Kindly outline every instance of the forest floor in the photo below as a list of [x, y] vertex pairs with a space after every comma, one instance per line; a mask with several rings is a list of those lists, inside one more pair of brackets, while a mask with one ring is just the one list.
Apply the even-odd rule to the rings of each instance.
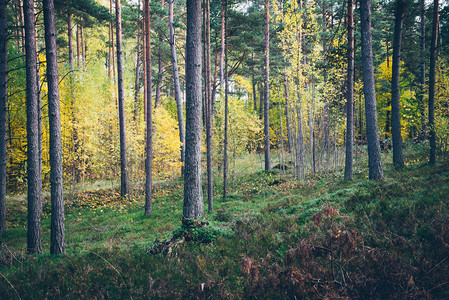
[[276, 169], [267, 173], [260, 169], [260, 154], [235, 159], [235, 174], [229, 174], [229, 191], [227, 199], [222, 199], [221, 177], [216, 173], [214, 213], [206, 213], [203, 223], [181, 225], [183, 190], [181, 179], [156, 182], [154, 190], [153, 214], [148, 218], [143, 215], [143, 197], [140, 186], [136, 185], [131, 196], [125, 199], [120, 198], [118, 189], [92, 185], [88, 188], [66, 194], [66, 255], [54, 256], [49, 254], [50, 207], [48, 197], [44, 197], [43, 232], [43, 255], [26, 255], [26, 196], [9, 197], [7, 206], [8, 230], [0, 239], [0, 298], [44, 299], [49, 298], [138, 298], [159, 297], [182, 298], [389, 298], [449, 298], [449, 162], [441, 162], [432, 168], [425, 161], [425, 147], [409, 147], [406, 153], [406, 166], [398, 171], [391, 166], [389, 154], [385, 155], [385, 180], [369, 182], [363, 160], [357, 166], [354, 181], [343, 181], [341, 170], [338, 174], [321, 173], [300, 183], [289, 174]]

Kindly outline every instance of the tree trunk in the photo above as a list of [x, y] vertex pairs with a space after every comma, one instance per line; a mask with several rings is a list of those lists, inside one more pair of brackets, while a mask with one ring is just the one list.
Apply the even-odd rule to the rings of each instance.
[[59, 81], [57, 61], [56, 29], [55, 28], [54, 0], [43, 0], [43, 6], [45, 33], [46, 54], [47, 66], [48, 98], [49, 123], [50, 133], [50, 164], [51, 170], [50, 174], [51, 188], [51, 239], [50, 254], [61, 254], [65, 252], [64, 239], [64, 211], [63, 188], [62, 154], [61, 131], [61, 123], [59, 101], [59, 89], [58, 85]]
[[229, 90], [228, 79], [228, 52], [227, 54], [228, 46], [227, 29], [228, 13], [228, 9], [227, 0], [223, 0], [224, 4], [224, 14], [225, 18], [224, 23], [224, 70], [223, 68], [224, 76], [224, 82], [225, 100], [224, 125], [223, 158], [223, 199], [227, 199], [227, 183], [228, 161], [228, 116], [229, 112], [228, 103], [228, 94]]
[[6, 229], [6, 181], [7, 159], [7, 100], [8, 96], [7, 83], [8, 78], [7, 53], [7, 0], [1, 0], [0, 3], [0, 235], [4, 233]]
[[435, 79], [436, 57], [437, 53], [436, 52], [438, 31], [439, 15], [439, 0], [434, 0], [433, 5], [434, 5], [433, 12], [432, 34], [431, 38], [430, 59], [429, 82], [429, 109], [429, 132], [430, 154], [429, 161], [431, 165], [436, 165], [436, 145], [435, 122], [435, 85]]
[[186, 6], [187, 12], [186, 58], [185, 60], [186, 70], [186, 144], [185, 163], [184, 186], [184, 194], [183, 217], [189, 219], [198, 219], [202, 217], [204, 208], [201, 181], [201, 128], [202, 100], [201, 57], [202, 53], [201, 48], [201, 0], [187, 0]]
[[353, 10], [353, 0], [348, 0], [347, 14], [348, 40], [347, 58], [348, 62], [347, 69], [347, 87], [346, 98], [347, 102], [346, 109], [347, 116], [346, 139], [345, 167], [344, 178], [348, 180], [352, 180], [353, 176], [353, 151], [354, 125], [353, 108], [354, 104], [353, 100], [354, 92], [354, 33]]
[[291, 152], [292, 150], [293, 144], [290, 121], [290, 110], [289, 106], [290, 106], [289, 102], [288, 83], [286, 71], [284, 69], [284, 87], [285, 103], [285, 107], [286, 123], [287, 131], [288, 147], [288, 151]]
[[77, 67], [79, 70], [80, 64], [80, 28], [79, 23], [76, 27], [76, 40], [77, 50], [76, 55]]
[[[162, 53], [163, 55], [162, 45], [163, 41], [162, 36], [162, 34], [159, 34], [159, 43], [160, 43], [158, 51], [158, 76], [156, 88], [155, 103], [155, 108], [156, 108], [160, 105], [161, 91], [162, 82], [163, 76], [163, 67], [162, 62], [163, 64], [163, 60]], [[161, 5], [162, 11], [164, 8], [164, 0], [161, 0]]]
[[141, 57], [140, 56], [141, 46], [140, 41], [141, 43], [140, 20], [140, 0], [138, 2], [138, 11], [139, 13], [138, 18], [139, 20], [137, 26], [138, 31], [137, 32], [137, 56], [136, 61], [135, 82], [135, 90], [134, 99], [135, 103], [134, 112], [134, 121], [135, 123], [138, 119], [139, 97], [139, 93], [140, 87], [139, 83], [140, 73], [140, 66], [141, 62], [140, 61]]
[[392, 72], [392, 81], [391, 94], [392, 98], [391, 103], [391, 125], [393, 148], [393, 164], [397, 167], [402, 167], [404, 164], [402, 150], [401, 124], [400, 107], [400, 86], [399, 88], [400, 80], [400, 64], [401, 42], [402, 29], [404, 16], [407, 4], [405, 0], [396, 0], [395, 17], [395, 23], [394, 32], [393, 49]]
[[[263, 120], [264, 114], [263, 116], [264, 102], [264, 92], [263, 83], [260, 83], [259, 94], [259, 119], [262, 120]], [[264, 76], [264, 71], [262, 67], [262, 76]]]
[[39, 84], [37, 76], [37, 66], [36, 43], [34, 16], [34, 0], [24, 0], [23, 4], [24, 8], [25, 41], [26, 63], [26, 95], [27, 117], [27, 176], [28, 189], [27, 193], [28, 203], [28, 220], [27, 243], [27, 252], [31, 254], [42, 252], [41, 243], [41, 226], [42, 200], [42, 183], [41, 174], [39, 166], [39, 131], [38, 127], [39, 111], [38, 99], [39, 95]]
[[68, 33], [68, 43], [69, 61], [70, 69], [73, 70], [74, 68], [74, 62], [73, 47], [73, 43], [72, 24], [72, 15], [69, 11], [67, 19]]
[[150, 23], [149, 4], [149, 0], [144, 0], [144, 24], [145, 44], [146, 58], [145, 65], [146, 71], [147, 93], [146, 100], [147, 98], [146, 125], [146, 154], [145, 169], [146, 175], [145, 192], [145, 215], [151, 214], [152, 210], [152, 179], [153, 151], [152, 139], [153, 135], [152, 130], [152, 93], [151, 89], [152, 85], [151, 70], [151, 64]]
[[265, 155], [265, 171], [269, 171], [271, 168], [270, 159], [271, 161], [270, 154], [270, 147], [269, 124], [269, 75], [270, 71], [269, 58], [269, 25], [270, 21], [269, 8], [270, 3], [269, 0], [265, 0], [264, 6], [265, 12], [265, 28], [264, 32], [265, 40], [265, 62], [264, 66], [265, 70], [264, 85], [264, 133]]
[[[175, 41], [175, 34], [173, 22], [173, 0], [168, 0], [169, 6], [169, 16], [170, 38], [170, 46], [172, 57], [173, 76], [175, 92], [175, 99], [177, 107], [177, 111], [179, 131], [179, 135], [181, 144], [181, 148], [180, 152], [181, 156], [181, 163], [183, 164], [185, 161], [185, 132], [183, 112], [183, 107], [181, 90], [180, 86], [178, 69], [176, 48]], [[181, 169], [184, 170], [184, 165]]]
[[[115, 53], [114, 49], [115, 45], [114, 40], [114, 27], [111, 21], [110, 25], [111, 35], [111, 41], [110, 39], [112, 50], [112, 75], [114, 84], [115, 84], [116, 78], [115, 58]], [[110, 0], [110, 12], [112, 15], [113, 5], [113, 1], [115, 0]]]
[[374, 78], [374, 73], [372, 47], [371, 24], [371, 15], [370, 0], [360, 0], [361, 26], [362, 61], [363, 71], [363, 77], [365, 101], [365, 109], [368, 144], [369, 170], [369, 179], [374, 180], [383, 179], [383, 172], [381, 156], [378, 130], [377, 115], [376, 100]]
[[81, 48], [81, 63], [84, 73], [86, 70], [86, 50], [84, 38], [84, 31], [83, 26], [80, 26], [80, 30]]
[[[112, 61], [113, 57], [113, 27], [112, 22], [109, 22], [109, 32], [108, 30], [109, 35], [108, 56], [108, 78], [111, 78], [111, 70], [113, 67]], [[114, 0], [110, 0], [110, 7], [109, 11], [112, 15], [112, 1]]]
[[424, 98], [425, 90], [425, 64], [426, 60], [425, 53], [425, 4], [424, 0], [420, 0], [420, 35], [421, 33], [420, 42], [420, 48], [421, 46], [420, 53], [421, 57], [420, 74], [420, 104], [421, 126], [420, 139], [425, 139], [426, 137], [427, 128], [425, 112], [425, 102]]
[[213, 161], [212, 152], [213, 148], [212, 129], [212, 106], [211, 83], [211, 76], [210, 53], [210, 0], [205, 0], [205, 13], [206, 17], [205, 28], [205, 41], [206, 45], [205, 46], [205, 77], [206, 106], [206, 131], [207, 153], [207, 186], [208, 208], [208, 212], [211, 213], [213, 209]]
[[222, 90], [223, 89], [225, 72], [224, 70], [224, 66], [225, 46], [225, 12], [227, 9], [226, 4], [227, 6], [227, 1], [223, 0], [221, 0], [221, 24], [220, 33], [221, 31], [220, 40], [220, 90]]
[[126, 144], [125, 115], [124, 92], [123, 71], [122, 48], [121, 16], [121, 7], [120, 0], [115, 0], [116, 6], [116, 27], [117, 69], [118, 95], [119, 120], [120, 136], [120, 154], [121, 176], [121, 196], [124, 197], [129, 193], [128, 175], [127, 164]]

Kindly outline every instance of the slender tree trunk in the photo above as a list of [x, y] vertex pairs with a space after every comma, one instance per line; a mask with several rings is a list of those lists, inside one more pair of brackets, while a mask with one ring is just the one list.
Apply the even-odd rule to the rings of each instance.
[[152, 139], [153, 135], [152, 130], [152, 96], [151, 89], [152, 85], [151, 70], [151, 55], [150, 32], [149, 0], [144, 0], [144, 25], [145, 43], [146, 59], [145, 63], [146, 73], [147, 91], [147, 95], [146, 130], [146, 161], [145, 165], [146, 179], [145, 189], [146, 193], [145, 210], [145, 215], [151, 214], [152, 210], [152, 179], [153, 151]]
[[[263, 120], [264, 114], [263, 115], [264, 103], [264, 92], [263, 83], [260, 84], [259, 93], [259, 119], [262, 120]], [[264, 71], [262, 67], [262, 76], [264, 76]]]
[[[111, 21], [110, 25], [111, 33], [111, 41], [110, 39], [112, 50], [112, 75], [114, 84], [115, 84], [116, 78], [115, 58], [115, 51], [114, 46], [115, 48], [114, 35], [114, 27]], [[115, 0], [110, 0], [110, 12], [112, 15], [113, 11], [113, 1]]]
[[374, 80], [374, 73], [372, 47], [371, 24], [371, 15], [370, 0], [360, 0], [361, 26], [362, 61], [363, 69], [363, 77], [365, 101], [365, 109], [368, 144], [369, 168], [369, 179], [374, 180], [383, 179], [383, 172], [381, 156], [378, 130], [377, 115], [376, 100]]
[[67, 19], [68, 33], [68, 45], [69, 57], [69, 61], [70, 69], [73, 70], [74, 68], [74, 64], [73, 45], [73, 40], [72, 19], [72, 15], [69, 11]]
[[23, 4], [24, 8], [25, 41], [26, 63], [26, 83], [27, 129], [27, 171], [28, 177], [27, 181], [28, 185], [28, 220], [27, 243], [27, 252], [31, 254], [42, 252], [41, 243], [41, 226], [42, 198], [42, 183], [41, 174], [39, 166], [40, 162], [39, 155], [39, 131], [38, 127], [39, 111], [38, 99], [39, 95], [39, 82], [37, 76], [36, 35], [35, 37], [34, 0], [24, 0]]
[[309, 135], [310, 147], [311, 169], [311, 173], [312, 177], [315, 176], [316, 170], [315, 146], [315, 134], [314, 130], [315, 116], [315, 91], [313, 82], [314, 78], [313, 73], [312, 76], [312, 85], [311, 83], [312, 93], [311, 106], [309, 112]]
[[435, 77], [436, 61], [437, 51], [436, 53], [438, 31], [439, 15], [439, 0], [434, 0], [433, 3], [434, 6], [433, 11], [432, 36], [431, 37], [430, 60], [429, 81], [429, 109], [429, 132], [430, 154], [429, 161], [431, 165], [436, 165], [436, 144], [435, 121]]
[[21, 27], [20, 31], [21, 39], [21, 51], [24, 52], [25, 50], [25, 31], [24, 20], [23, 1], [21, 0], [19, 0], [19, 24]]
[[123, 71], [122, 48], [121, 16], [121, 7], [120, 0], [115, 0], [116, 6], [116, 30], [117, 66], [118, 98], [119, 117], [120, 137], [120, 154], [121, 176], [121, 196], [124, 197], [129, 194], [128, 174], [127, 163], [126, 144], [125, 113], [124, 94]]
[[212, 152], [213, 148], [212, 129], [212, 106], [211, 83], [211, 76], [210, 53], [210, 9], [210, 0], [205, 0], [205, 16], [206, 14], [205, 35], [206, 39], [205, 40], [205, 73], [206, 77], [205, 84], [206, 87], [205, 92], [207, 93], [206, 100], [206, 131], [207, 153], [207, 186], [208, 208], [208, 212], [211, 213], [213, 209], [213, 161]]
[[425, 112], [425, 101], [424, 97], [425, 91], [425, 64], [426, 60], [425, 53], [425, 0], [420, 0], [420, 35], [421, 33], [420, 42], [420, 48], [421, 46], [420, 53], [421, 57], [420, 74], [420, 106], [421, 122], [421, 126], [420, 139], [425, 139], [426, 137], [427, 128]]
[[[143, 83], [144, 89], [144, 121], [146, 121], [147, 115], [147, 92], [148, 88], [147, 83], [146, 77], [147, 79], [146, 56], [147, 58], [146, 51], [146, 47], [147, 49], [146, 42], [145, 27], [143, 27], [143, 75], [144, 81], [143, 79], [144, 85]], [[143, 0], [142, 0], [143, 6], [144, 4]]]
[[7, 159], [7, 100], [8, 96], [7, 83], [8, 78], [7, 37], [7, 0], [0, 0], [0, 235], [4, 233], [6, 229], [6, 181]]
[[[112, 22], [109, 22], [109, 33], [108, 58], [108, 78], [111, 78], [111, 70], [113, 67], [112, 61], [113, 57], [113, 27]], [[112, 15], [112, 0], [110, 0], [110, 9], [109, 11]], [[140, 0], [139, 0], [139, 4], [140, 2]]]
[[[175, 97], [177, 108], [178, 123], [181, 146], [180, 155], [181, 153], [181, 163], [183, 164], [185, 161], [185, 132], [183, 112], [183, 107], [181, 90], [180, 86], [178, 69], [176, 48], [175, 41], [175, 34], [173, 22], [173, 0], [168, 0], [169, 6], [169, 16], [170, 38], [170, 45], [172, 57], [173, 75], [174, 84], [175, 92]], [[184, 166], [182, 168], [184, 171]]]
[[[324, 150], [326, 154], [329, 154], [330, 142], [329, 118], [329, 99], [325, 93], [324, 98], [325, 105], [324, 106], [324, 133], [323, 131], [324, 139]], [[323, 19], [323, 33], [326, 34], [327, 25], [326, 14], [326, 8], [323, 0], [323, 9], [322, 13]], [[327, 39], [323, 37], [322, 43], [323, 41], [323, 54], [324, 64], [327, 64], [327, 58], [326, 60], [327, 52]], [[323, 69], [323, 82], [326, 87], [328, 79], [328, 74], [327, 69], [325, 66]]]
[[81, 48], [81, 62], [83, 69], [84, 73], [86, 70], [86, 50], [84, 36], [84, 31], [83, 26], [80, 26], [80, 30]]
[[226, 4], [227, 6], [227, 1], [223, 0], [221, 0], [221, 28], [220, 33], [221, 31], [220, 40], [220, 90], [224, 89], [223, 88], [224, 82], [224, 75], [225, 77], [224, 70], [224, 66], [225, 46], [225, 12], [227, 9]]
[[255, 81], [254, 74], [252, 76], [252, 80], [253, 96], [252, 94], [253, 98], [253, 107], [255, 112], [257, 112], [257, 91], [256, 87], [257, 85]]
[[65, 252], [64, 239], [64, 211], [63, 188], [62, 155], [61, 130], [61, 125], [59, 101], [59, 89], [58, 85], [59, 81], [57, 61], [56, 31], [55, 27], [54, 0], [43, 0], [43, 6], [45, 33], [46, 54], [47, 66], [48, 98], [49, 121], [50, 135], [50, 164], [51, 170], [50, 174], [51, 188], [51, 239], [50, 254], [61, 254]]
[[264, 8], [265, 10], [265, 28], [264, 32], [265, 38], [265, 63], [264, 67], [265, 71], [264, 84], [264, 133], [265, 155], [265, 171], [269, 171], [271, 168], [270, 147], [269, 124], [269, 75], [270, 71], [269, 58], [269, 27], [270, 19], [269, 10], [270, 2], [269, 0], [265, 0]]
[[290, 110], [289, 106], [290, 106], [289, 102], [288, 83], [286, 71], [284, 69], [284, 87], [285, 103], [285, 107], [286, 123], [287, 131], [288, 147], [288, 151], [291, 152], [292, 150], [293, 144], [290, 121]]
[[76, 27], [76, 40], [77, 50], [76, 55], [77, 67], [79, 70], [80, 64], [80, 28], [79, 23]]
[[139, 97], [139, 95], [140, 85], [139, 85], [141, 57], [140, 56], [141, 46], [140, 41], [141, 43], [141, 35], [140, 28], [141, 30], [140, 19], [140, 0], [138, 2], [138, 10], [139, 14], [138, 16], [137, 35], [137, 55], [136, 62], [135, 83], [135, 91], [134, 98], [135, 102], [134, 113], [134, 121], [136, 122], [138, 119]]
[[184, 194], [183, 217], [187, 219], [198, 219], [202, 217], [204, 208], [201, 181], [201, 132], [202, 96], [201, 89], [202, 85], [201, 81], [201, 53], [201, 0], [187, 0], [187, 25], [186, 48], [186, 58], [185, 62], [186, 68], [186, 146], [185, 163], [184, 186]]
[[224, 23], [224, 70], [223, 68], [224, 76], [224, 83], [225, 99], [224, 134], [223, 149], [224, 147], [223, 156], [223, 199], [227, 199], [227, 184], [228, 162], [228, 116], [229, 112], [228, 103], [228, 94], [229, 90], [228, 79], [228, 57], [227, 48], [228, 44], [227, 31], [228, 11], [228, 7], [227, 0], [222, 0], [224, 3], [224, 14], [225, 18]]
[[402, 167], [404, 164], [402, 151], [402, 147], [400, 105], [400, 89], [399, 85], [400, 65], [401, 41], [403, 20], [407, 4], [405, 0], [396, 0], [395, 17], [395, 22], [394, 33], [393, 50], [392, 73], [392, 84], [391, 93], [392, 97], [391, 104], [392, 105], [391, 118], [393, 150], [393, 164], [397, 167]]
[[354, 33], [353, 10], [353, 0], [347, 0], [348, 8], [347, 6], [348, 13], [347, 11], [348, 43], [347, 58], [348, 62], [347, 69], [347, 88], [346, 95], [347, 104], [346, 106], [347, 112], [346, 144], [345, 169], [344, 178], [348, 180], [352, 180], [353, 176], [353, 155], [354, 121], [353, 112], [354, 81]]
[[[163, 39], [161, 33], [159, 36], [159, 42], [160, 44], [158, 50], [158, 76], [156, 88], [155, 104], [155, 108], [156, 108], [160, 105], [161, 91], [162, 82], [163, 76], [163, 59], [162, 55], [163, 55], [162, 45]], [[161, 0], [161, 5], [162, 11], [164, 8], [164, 0]]]

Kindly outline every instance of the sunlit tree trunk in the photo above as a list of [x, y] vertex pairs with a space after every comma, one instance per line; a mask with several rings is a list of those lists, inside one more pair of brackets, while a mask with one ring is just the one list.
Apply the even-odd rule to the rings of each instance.
[[140, 28], [141, 30], [140, 17], [140, 0], [138, 2], [138, 14], [137, 35], [137, 56], [136, 61], [135, 82], [135, 90], [134, 99], [135, 103], [134, 110], [134, 121], [136, 122], [138, 119], [139, 97], [139, 93], [140, 87], [139, 83], [140, 73], [141, 55], [140, 57], [141, 45], [141, 33]]
[[68, 43], [69, 61], [70, 69], [73, 70], [74, 68], [74, 63], [73, 44], [73, 40], [72, 19], [72, 15], [69, 11], [67, 18], [68, 34]]
[[[163, 61], [162, 52], [163, 54], [162, 45], [162, 36], [160, 33], [159, 37], [159, 41], [160, 43], [158, 51], [158, 75], [156, 88], [155, 103], [155, 108], [156, 108], [160, 105], [161, 91], [162, 82], [163, 76]], [[164, 0], [161, 0], [161, 7], [163, 11], [164, 5]]]
[[64, 211], [63, 188], [62, 155], [61, 130], [61, 123], [59, 101], [59, 81], [57, 61], [56, 31], [55, 27], [54, 0], [43, 0], [43, 6], [46, 50], [47, 70], [48, 94], [49, 127], [50, 129], [50, 165], [51, 169], [50, 173], [51, 189], [51, 237], [50, 254], [61, 254], [65, 252], [64, 237]]
[[438, 32], [439, 14], [439, 0], [434, 0], [433, 3], [434, 6], [433, 11], [432, 36], [431, 37], [430, 60], [429, 81], [429, 109], [429, 132], [430, 154], [429, 161], [431, 165], [436, 165], [436, 145], [435, 122], [435, 78], [436, 58], [437, 54], [436, 52]]
[[395, 21], [393, 45], [392, 75], [391, 88], [391, 125], [393, 148], [393, 166], [400, 167], [404, 165], [402, 150], [401, 121], [400, 110], [400, 86], [399, 88], [400, 80], [400, 64], [401, 42], [403, 20], [407, 4], [406, 4], [405, 0], [397, 0], [395, 10]]
[[0, 235], [4, 233], [6, 229], [6, 180], [7, 158], [7, 100], [8, 96], [7, 83], [8, 79], [7, 38], [7, 0], [0, 0]]
[[220, 38], [220, 90], [222, 90], [224, 86], [224, 66], [225, 46], [225, 12], [227, 9], [226, 4], [227, 6], [227, 1], [223, 0], [221, 0], [221, 24], [220, 33], [221, 31]]
[[146, 96], [147, 101], [146, 122], [146, 154], [145, 169], [146, 175], [145, 192], [145, 215], [151, 214], [152, 210], [152, 179], [153, 151], [152, 139], [153, 135], [152, 128], [152, 93], [151, 89], [152, 85], [151, 70], [151, 55], [150, 32], [150, 23], [149, 4], [149, 0], [144, 0], [144, 25], [145, 43], [146, 61], [145, 61], [147, 89]]
[[41, 226], [42, 200], [42, 182], [39, 164], [39, 124], [39, 107], [38, 103], [39, 93], [39, 83], [37, 75], [36, 36], [35, 37], [34, 0], [24, 0], [23, 4], [24, 8], [25, 41], [26, 63], [26, 95], [27, 117], [27, 178], [28, 190], [27, 194], [28, 202], [28, 220], [27, 243], [27, 252], [31, 254], [42, 252], [41, 243]]
[[184, 194], [183, 217], [187, 219], [198, 219], [202, 217], [204, 208], [201, 181], [201, 117], [202, 113], [201, 72], [201, 58], [202, 54], [201, 47], [201, 0], [187, 0], [187, 25], [186, 48], [186, 128], [186, 143], [184, 183]]
[[125, 112], [124, 93], [123, 70], [122, 45], [121, 18], [121, 7], [120, 0], [115, 0], [116, 6], [116, 27], [117, 69], [118, 95], [119, 120], [120, 134], [120, 154], [121, 176], [121, 196], [125, 197], [129, 192], [128, 176], [126, 146]]
[[264, 6], [265, 12], [265, 28], [264, 32], [265, 40], [265, 58], [264, 70], [265, 68], [264, 77], [264, 134], [265, 156], [265, 171], [271, 170], [271, 166], [270, 147], [269, 122], [269, 76], [270, 72], [269, 57], [269, 27], [270, 19], [269, 8], [270, 4], [269, 0], [265, 0]]
[[227, 33], [228, 11], [228, 7], [227, 0], [223, 0], [224, 4], [224, 18], [225, 16], [224, 23], [224, 70], [223, 68], [224, 76], [224, 87], [225, 95], [224, 130], [224, 134], [223, 149], [224, 147], [223, 156], [223, 199], [227, 199], [227, 190], [228, 156], [228, 116], [229, 112], [228, 105], [228, 96], [229, 91], [228, 80], [228, 55], [227, 51], [228, 41]]
[[[181, 156], [181, 163], [183, 164], [185, 161], [185, 132], [183, 112], [183, 107], [181, 90], [180, 86], [178, 69], [176, 48], [175, 41], [175, 34], [173, 22], [173, 0], [168, 0], [169, 6], [169, 17], [170, 39], [170, 44], [172, 63], [175, 94], [175, 99], [177, 107], [177, 115], [178, 119], [179, 135], [181, 144], [181, 148], [180, 152]], [[184, 169], [184, 166], [181, 168]]]
[[353, 177], [353, 149], [354, 125], [353, 108], [354, 104], [353, 100], [354, 92], [354, 33], [353, 10], [353, 0], [347, 0], [347, 15], [348, 41], [347, 58], [348, 62], [347, 69], [347, 85], [346, 98], [347, 102], [346, 109], [347, 120], [346, 129], [346, 138], [345, 167], [344, 178], [351, 180]]
[[426, 61], [425, 52], [425, 0], [420, 0], [420, 19], [421, 17], [420, 24], [420, 55], [421, 59], [420, 64], [420, 106], [421, 122], [421, 126], [420, 139], [425, 139], [426, 135], [427, 128], [425, 112], [425, 101], [424, 97], [425, 93], [425, 65]]
[[360, 0], [361, 24], [361, 34], [362, 54], [363, 76], [365, 103], [366, 125], [367, 129], [369, 168], [369, 179], [375, 180], [383, 178], [383, 172], [380, 148], [377, 117], [376, 98], [375, 91], [372, 46], [371, 23], [371, 4], [370, 0]]

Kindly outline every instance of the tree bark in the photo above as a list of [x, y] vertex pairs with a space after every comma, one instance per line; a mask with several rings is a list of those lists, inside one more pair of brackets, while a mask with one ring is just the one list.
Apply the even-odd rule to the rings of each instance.
[[345, 167], [344, 178], [348, 180], [352, 180], [353, 176], [353, 152], [354, 124], [353, 109], [354, 103], [353, 99], [354, 95], [354, 33], [353, 10], [353, 0], [347, 0], [348, 7], [347, 8], [348, 12], [347, 13], [348, 41], [347, 58], [348, 62], [347, 69], [347, 87], [346, 98], [347, 102], [346, 109], [347, 109], [346, 113], [347, 117], [346, 140]]
[[51, 188], [51, 239], [50, 254], [61, 254], [65, 252], [64, 237], [64, 211], [63, 188], [62, 155], [61, 130], [61, 123], [59, 101], [59, 89], [58, 85], [59, 81], [57, 61], [56, 31], [55, 27], [54, 0], [43, 0], [43, 6], [46, 50], [47, 70], [48, 94], [49, 127], [50, 129], [50, 164], [51, 170], [50, 174]]
[[[181, 90], [180, 86], [178, 69], [176, 48], [175, 41], [175, 34], [173, 22], [173, 0], [168, 0], [169, 6], [169, 16], [170, 38], [170, 46], [172, 57], [173, 78], [174, 82], [175, 95], [175, 99], [177, 107], [178, 124], [179, 130], [179, 135], [181, 144], [181, 148], [180, 152], [181, 156], [181, 163], [183, 164], [185, 161], [185, 132], [183, 111], [183, 107]], [[184, 170], [184, 165], [181, 169]]]
[[226, 5], [227, 5], [227, 1], [223, 0], [221, 0], [221, 24], [220, 33], [221, 31], [220, 40], [220, 90], [224, 89], [223, 88], [224, 82], [224, 75], [225, 77], [224, 70], [224, 66], [225, 46], [225, 11], [227, 10]]
[[120, 0], [115, 0], [116, 6], [116, 33], [117, 65], [118, 98], [119, 117], [120, 139], [120, 154], [121, 176], [121, 196], [124, 197], [129, 194], [128, 173], [127, 167], [126, 140], [125, 117], [124, 92], [123, 71], [122, 48], [121, 16], [121, 7]]
[[146, 156], [145, 169], [146, 175], [145, 192], [145, 215], [148, 215], [152, 213], [152, 179], [153, 151], [152, 139], [153, 135], [152, 128], [152, 95], [151, 86], [152, 88], [151, 63], [150, 25], [149, 4], [149, 0], [144, 0], [144, 25], [145, 43], [146, 59], [145, 63], [146, 73], [147, 91], [146, 97], [147, 101], [146, 122]]
[[265, 71], [264, 75], [264, 133], [265, 155], [265, 171], [269, 171], [271, 168], [270, 146], [269, 123], [269, 75], [270, 71], [269, 58], [269, 25], [270, 19], [269, 8], [270, 2], [269, 0], [265, 0], [264, 6], [265, 12], [265, 28], [264, 32], [265, 40], [265, 62], [264, 67]]
[[403, 20], [407, 4], [405, 0], [397, 0], [395, 10], [395, 22], [393, 44], [392, 76], [392, 81], [391, 94], [392, 98], [391, 103], [391, 125], [393, 148], [393, 164], [397, 167], [401, 167], [404, 165], [402, 149], [401, 123], [400, 108], [400, 86], [399, 88], [400, 80], [400, 64], [401, 42]]
[[4, 233], [6, 229], [6, 181], [7, 159], [7, 100], [8, 96], [7, 83], [8, 79], [7, 38], [7, 0], [0, 0], [0, 235]]
[[201, 133], [202, 97], [201, 88], [202, 84], [201, 75], [202, 71], [201, 64], [201, 58], [202, 54], [201, 47], [201, 0], [187, 0], [187, 25], [186, 48], [186, 58], [185, 62], [186, 68], [186, 144], [185, 163], [184, 186], [184, 194], [183, 217], [189, 219], [198, 219], [202, 217], [204, 208], [201, 181]]
[[288, 151], [291, 152], [292, 151], [293, 143], [291, 130], [290, 119], [290, 103], [288, 89], [288, 83], [286, 71], [284, 69], [284, 87], [285, 103], [285, 107], [286, 123], [287, 131], [288, 147]]
[[73, 40], [72, 19], [72, 15], [69, 11], [67, 19], [68, 33], [68, 43], [69, 61], [70, 69], [73, 70], [74, 68], [74, 63], [73, 44]]
[[212, 133], [213, 135], [212, 126], [212, 106], [211, 83], [211, 76], [210, 53], [210, 49], [211, 45], [210, 38], [210, 0], [205, 0], [205, 16], [206, 14], [205, 35], [206, 39], [205, 40], [205, 75], [206, 108], [206, 132], [207, 154], [207, 187], [208, 207], [208, 211], [210, 214], [213, 210], [213, 159], [212, 155], [213, 145]]
[[430, 146], [429, 161], [431, 165], [436, 165], [436, 144], [435, 121], [435, 81], [436, 73], [435, 75], [436, 63], [436, 52], [438, 32], [439, 14], [439, 0], [434, 0], [433, 3], [434, 6], [433, 11], [432, 36], [431, 37], [430, 60], [429, 81], [429, 109], [429, 140]]
[[420, 36], [421, 34], [420, 41], [420, 54], [421, 58], [420, 73], [420, 106], [421, 122], [421, 126], [420, 139], [425, 139], [426, 137], [427, 128], [425, 112], [425, 101], [424, 97], [425, 91], [425, 65], [426, 61], [425, 52], [425, 4], [424, 0], [420, 0]]
[[228, 46], [227, 28], [228, 16], [228, 7], [227, 0], [223, 0], [224, 4], [224, 34], [223, 32], [224, 40], [224, 67], [223, 71], [224, 75], [224, 84], [225, 100], [224, 125], [223, 158], [223, 199], [227, 199], [227, 184], [228, 162], [228, 116], [229, 112], [228, 103], [228, 96], [229, 91], [228, 78], [228, 52], [227, 54]]
[[26, 63], [26, 95], [27, 117], [27, 176], [28, 189], [27, 193], [28, 199], [28, 220], [27, 243], [27, 252], [33, 254], [42, 252], [41, 241], [42, 186], [41, 172], [39, 166], [40, 162], [39, 155], [39, 131], [38, 127], [39, 111], [38, 99], [39, 95], [39, 82], [37, 76], [38, 72], [37, 67], [36, 42], [34, 18], [34, 0], [24, 0], [23, 4], [24, 8], [25, 41]]
[[138, 19], [137, 30], [138, 28], [137, 35], [137, 56], [136, 61], [135, 82], [135, 91], [134, 98], [135, 102], [134, 111], [134, 121], [135, 123], [138, 119], [139, 97], [139, 93], [140, 87], [139, 83], [140, 73], [140, 68], [141, 60], [140, 62], [141, 57], [140, 56], [141, 46], [140, 41], [141, 43], [140, 20], [140, 0], [138, 2]]
[[[162, 82], [163, 76], [163, 67], [162, 62], [163, 64], [163, 60], [162, 53], [163, 55], [162, 44], [163, 40], [162, 38], [162, 34], [159, 34], [159, 43], [160, 43], [158, 51], [158, 76], [156, 88], [155, 103], [155, 108], [156, 108], [160, 105], [161, 91]], [[161, 0], [161, 7], [163, 11], [164, 5], [164, 0]]]
[[383, 172], [380, 147], [377, 118], [376, 97], [375, 92], [374, 73], [372, 47], [371, 22], [371, 15], [370, 0], [360, 0], [361, 27], [362, 60], [363, 72], [363, 77], [365, 101], [365, 106], [366, 122], [368, 143], [369, 179], [374, 180], [383, 179]]

